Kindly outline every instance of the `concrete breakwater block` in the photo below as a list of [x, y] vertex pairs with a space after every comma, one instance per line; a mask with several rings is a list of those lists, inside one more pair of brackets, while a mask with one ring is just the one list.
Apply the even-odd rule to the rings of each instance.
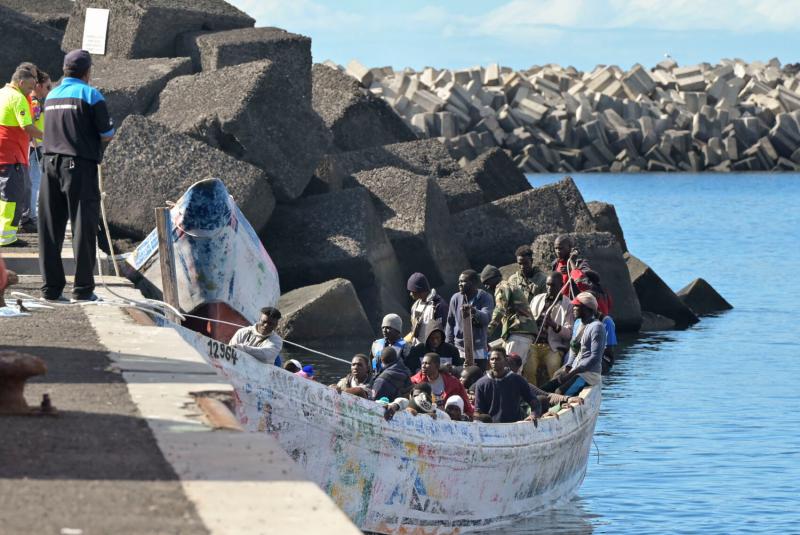
[[0, 0], [0, 5], [21, 13], [38, 23], [46, 24], [63, 32], [65, 29], [73, 8], [74, 4], [71, 0], [38, 0], [34, 2], [27, 0]]
[[450, 156], [442, 143], [435, 139], [424, 139], [374, 147], [353, 151], [325, 155], [321, 160], [315, 172], [316, 190], [321, 191], [333, 191], [341, 189], [344, 179], [358, 172], [388, 166], [407, 170], [416, 174], [434, 177], [447, 176], [461, 169], [457, 162]]
[[114, 233], [141, 240], [155, 227], [154, 208], [166, 205], [166, 201], [175, 201], [196, 181], [213, 177], [221, 179], [256, 232], [262, 230], [272, 214], [275, 203], [267, 177], [263, 171], [245, 162], [239, 161], [190, 137], [170, 130], [161, 124], [141, 116], [131, 115], [125, 119], [105, 152], [103, 170], [109, 223]]
[[481, 154], [474, 160], [464, 167], [463, 172], [475, 181], [483, 191], [485, 202], [491, 202], [498, 199], [533, 189], [523, 173], [501, 148], [493, 148]]
[[456, 213], [486, 203], [484, 190], [480, 186], [473, 175], [474, 170], [470, 171], [463, 169], [450, 174], [436, 178], [437, 183], [445, 196], [448, 208], [451, 214]]
[[[611, 294], [613, 305], [610, 313], [619, 331], [632, 332], [638, 331], [642, 323], [642, 310], [635, 290], [632, 284], [622, 249], [614, 236], [607, 232], [591, 232], [587, 233], [574, 233], [570, 234], [581, 258], [586, 259], [591, 269], [599, 275], [601, 285]], [[534, 262], [546, 273], [550, 271], [553, 259], [555, 261], [554, 244], [557, 233], [538, 236], [532, 246], [534, 253]]]
[[640, 332], [645, 332], [666, 331], [675, 329], [676, 323], [671, 319], [655, 313], [647, 311], [642, 311], [642, 324], [640, 328]]
[[629, 253], [624, 253], [631, 280], [636, 291], [642, 310], [656, 313], [674, 320], [678, 329], [684, 329], [700, 321], [692, 310], [682, 302], [676, 294], [669, 287], [648, 265]]
[[313, 107], [333, 134], [332, 149], [339, 151], [352, 151], [374, 146], [416, 140], [417, 136], [385, 101], [369, 92], [354, 79], [338, 70], [321, 64], [314, 64], [312, 71], [312, 99]]
[[290, 205], [278, 205], [269, 224], [259, 235], [278, 269], [282, 288], [289, 290], [330, 280], [334, 276], [352, 281], [375, 331], [385, 313], [394, 312], [407, 319], [408, 306], [404, 282], [396, 254], [383, 228], [381, 219], [367, 190], [359, 187], [300, 199]]
[[701, 278], [697, 278], [685, 287], [678, 291], [677, 295], [683, 303], [691, 309], [696, 315], [701, 316], [733, 309], [733, 306], [722, 297], [708, 282]]
[[0, 46], [0, 79], [5, 83], [10, 81], [16, 66], [23, 62], [32, 62], [50, 74], [54, 80], [60, 79], [62, 70], [63, 56], [60, 47], [62, 33], [58, 30], [43, 23], [37, 22], [27, 16], [6, 7], [0, 4], [0, 36], [2, 36], [2, 46]]
[[66, 28], [62, 45], [64, 51], [81, 48], [86, 8], [104, 8], [110, 10], [106, 51], [106, 57], [123, 58], [171, 57], [176, 55], [176, 39], [180, 34], [196, 31], [219, 31], [240, 28], [252, 27], [255, 23], [253, 19], [232, 5], [222, 0], [76, 0], [72, 13]]
[[338, 278], [318, 284], [299, 288], [281, 295], [277, 306], [282, 316], [277, 329], [281, 336], [291, 341], [300, 342], [355, 339], [367, 339], [373, 335], [373, 327], [368, 320], [365, 312], [351, 282], [345, 279]]
[[557, 183], [536, 188], [483, 205], [453, 214], [453, 232], [459, 239], [472, 266], [482, 267], [486, 264], [503, 265], [514, 259], [514, 251], [520, 245], [529, 244], [542, 234], [593, 230], [592, 217], [571, 177]]
[[311, 106], [296, 99], [281, 77], [280, 71], [272, 61], [264, 60], [176, 78], [170, 81], [160, 95], [158, 107], [152, 118], [179, 132], [190, 135], [239, 159], [252, 163], [266, 172], [277, 198], [286, 201], [299, 197], [308, 184], [320, 158], [330, 142], [330, 134], [319, 116], [312, 110]]
[[130, 114], [143, 115], [147, 113], [158, 95], [172, 78], [193, 73], [189, 58], [150, 58], [130, 60], [111, 60], [101, 59], [93, 61], [92, 78], [92, 85], [98, 88], [106, 99], [107, 105], [115, 124], [119, 125]]
[[623, 253], [628, 251], [626, 243], [624, 238], [624, 234], [617, 215], [616, 210], [613, 204], [597, 201], [587, 202], [587, 206], [594, 220], [595, 229], [599, 232], [608, 232], [612, 234], [620, 245]]
[[357, 173], [347, 182], [367, 189], [373, 198], [378, 215], [397, 256], [403, 277], [406, 278], [415, 272], [425, 273], [432, 287], [445, 287], [454, 288], [459, 275], [467, 266], [467, 259], [461, 246], [451, 235], [452, 224], [444, 195], [433, 179], [393, 167], [384, 167]]
[[311, 98], [311, 38], [274, 27], [261, 27], [257, 28], [244, 28], [218, 32], [193, 34], [184, 39], [184, 43], [188, 43], [190, 55], [195, 63], [195, 70], [208, 71], [261, 60], [268, 60], [273, 63], [276, 74], [295, 92], [294, 96], [297, 100], [308, 103]]

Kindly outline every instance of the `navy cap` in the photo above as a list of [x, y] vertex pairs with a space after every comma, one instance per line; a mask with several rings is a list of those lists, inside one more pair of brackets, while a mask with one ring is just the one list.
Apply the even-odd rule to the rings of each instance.
[[430, 285], [426, 277], [421, 273], [417, 272], [412, 274], [409, 278], [407, 282], [407, 287], [408, 291], [413, 292], [424, 292], [430, 290]]
[[78, 49], [68, 52], [64, 58], [63, 68], [74, 71], [82, 72], [87, 70], [91, 67], [92, 63], [91, 55], [85, 50]]

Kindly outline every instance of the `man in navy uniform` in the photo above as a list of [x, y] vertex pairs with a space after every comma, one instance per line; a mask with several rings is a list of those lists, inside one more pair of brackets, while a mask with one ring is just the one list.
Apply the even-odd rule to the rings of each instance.
[[44, 173], [40, 189], [38, 222], [40, 265], [43, 280], [42, 293], [46, 300], [63, 300], [62, 292], [66, 284], [61, 253], [68, 218], [72, 227], [74, 257], [76, 264], [72, 297], [73, 301], [96, 301], [93, 271], [95, 267], [96, 239], [99, 226], [100, 198], [98, 179], [98, 164], [101, 160], [103, 144], [110, 140], [115, 131], [102, 94], [95, 88], [89, 85], [92, 63], [90, 54], [84, 50], [73, 50], [65, 56], [63, 66], [64, 77], [60, 85], [50, 92], [45, 102]]

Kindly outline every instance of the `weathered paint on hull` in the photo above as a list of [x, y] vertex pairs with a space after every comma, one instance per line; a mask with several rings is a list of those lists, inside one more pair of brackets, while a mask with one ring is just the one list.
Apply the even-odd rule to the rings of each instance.
[[250, 356], [178, 326], [182, 336], [199, 350], [208, 363], [233, 385], [237, 402], [237, 417], [247, 430], [271, 434], [358, 526], [365, 530], [386, 533], [460, 533], [496, 528], [527, 518], [570, 499], [583, 481], [600, 402], [600, 388], [594, 388], [585, 393], [585, 405], [561, 412], [558, 418], [545, 418], [538, 423], [488, 424], [442, 421], [400, 413], [390, 422], [384, 421], [382, 408], [378, 404], [336, 391], [276, 367], [263, 365]]
[[[244, 319], [251, 324], [256, 322], [262, 307], [275, 305], [280, 295], [277, 269], [254, 231], [233, 200], [220, 179], [208, 179], [196, 183], [189, 188], [171, 210], [180, 309], [192, 313], [199, 311], [212, 314], [212, 318], [227, 321]], [[160, 265], [158, 261], [158, 239], [155, 229], [125, 260], [132, 270], [160, 291], [161, 287]], [[215, 327], [208, 333], [219, 339], [230, 339], [232, 327]], [[218, 302], [220, 307], [207, 306]]]

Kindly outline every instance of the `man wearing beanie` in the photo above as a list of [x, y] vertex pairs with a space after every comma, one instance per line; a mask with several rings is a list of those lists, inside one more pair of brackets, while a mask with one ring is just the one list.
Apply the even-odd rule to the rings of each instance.
[[381, 330], [383, 337], [373, 342], [371, 350], [373, 370], [378, 374], [383, 370], [381, 355], [382, 350], [387, 347], [394, 347], [400, 360], [404, 362], [410, 352], [411, 346], [402, 337], [402, 328], [403, 322], [399, 315], [392, 313], [385, 315], [381, 324]]
[[417, 345], [426, 341], [430, 333], [436, 329], [444, 330], [444, 324], [447, 318], [448, 310], [448, 303], [430, 285], [424, 274], [418, 272], [411, 275], [407, 282], [407, 289], [414, 300], [411, 309], [411, 343]]
[[572, 301], [574, 317], [576, 318], [568, 361], [555, 375], [553, 380], [542, 387], [545, 391], [558, 393], [570, 396], [575, 396], [587, 385], [597, 385], [601, 383], [602, 360], [606, 342], [606, 331], [604, 325], [598, 320], [598, 302], [594, 295], [589, 292], [581, 292]]
[[61, 300], [66, 281], [61, 256], [67, 220], [71, 222], [74, 256], [76, 265], [72, 295], [74, 301], [96, 301], [93, 272], [95, 267], [96, 239], [99, 226], [100, 196], [98, 181], [98, 164], [101, 160], [103, 144], [110, 140], [115, 131], [103, 95], [89, 84], [92, 62], [90, 54], [84, 50], [73, 50], [65, 56], [63, 64], [64, 77], [60, 85], [52, 90], [45, 101], [44, 168], [39, 197], [39, 219], [38, 223], [40, 266], [43, 279], [42, 293], [44, 298], [50, 300]]

